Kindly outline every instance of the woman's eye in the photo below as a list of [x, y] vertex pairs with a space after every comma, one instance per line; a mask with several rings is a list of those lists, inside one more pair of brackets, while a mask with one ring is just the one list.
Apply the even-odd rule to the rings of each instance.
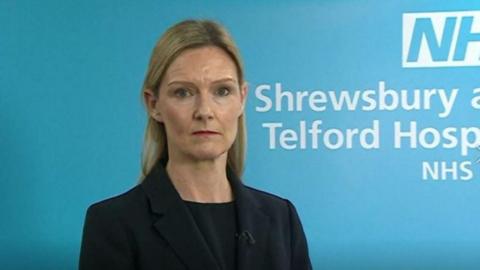
[[177, 97], [182, 98], [186, 97], [191, 96], [191, 92], [187, 89], [183, 88], [179, 88], [174, 91], [174, 95]]
[[230, 90], [230, 89], [226, 87], [222, 87], [218, 89], [217, 88], [216, 94], [219, 96], [225, 96], [229, 95], [231, 91]]

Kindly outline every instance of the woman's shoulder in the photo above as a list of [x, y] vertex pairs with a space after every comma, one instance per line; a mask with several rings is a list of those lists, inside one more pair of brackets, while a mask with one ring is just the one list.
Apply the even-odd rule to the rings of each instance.
[[254, 198], [258, 201], [259, 205], [263, 208], [268, 208], [269, 210], [273, 209], [285, 211], [285, 210], [289, 211], [293, 208], [294, 208], [293, 204], [287, 199], [275, 194], [262, 190], [258, 189], [245, 185], [244, 184], [245, 187]]
[[277, 224], [284, 224], [280, 227], [285, 228], [289, 228], [294, 225], [296, 226], [295, 229], [298, 229], [299, 224], [301, 224], [297, 211], [293, 203], [289, 200], [278, 195], [274, 194], [261, 190], [247, 186], [245, 186], [249, 193], [252, 195], [258, 208], [260, 208], [263, 213], [268, 216]]
[[244, 185], [244, 186], [250, 193], [252, 195], [257, 199], [263, 201], [275, 204], [285, 204], [287, 200], [284, 198], [280, 196], [266, 191], [251, 187], [251, 186]]
[[139, 185], [138, 185], [121, 194], [101, 200], [90, 205], [87, 210], [87, 213], [92, 215], [113, 216], [118, 216], [134, 212], [145, 204], [145, 197]]

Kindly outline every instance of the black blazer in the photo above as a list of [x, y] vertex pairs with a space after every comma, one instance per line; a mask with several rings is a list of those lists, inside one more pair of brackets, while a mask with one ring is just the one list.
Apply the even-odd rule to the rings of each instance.
[[[202, 235], [188, 209], [171, 182], [160, 161], [142, 183], [123, 194], [92, 205], [88, 209], [84, 226], [79, 265], [80, 270], [109, 269], [137, 269], [160, 270], [180, 269], [199, 270], [220, 270]], [[237, 228], [240, 235], [237, 241], [237, 270], [285, 270], [289, 269], [296, 270], [311, 269], [306, 239], [297, 213], [293, 205], [287, 200], [243, 185], [235, 175], [228, 170], [228, 177], [234, 194], [237, 216]]]

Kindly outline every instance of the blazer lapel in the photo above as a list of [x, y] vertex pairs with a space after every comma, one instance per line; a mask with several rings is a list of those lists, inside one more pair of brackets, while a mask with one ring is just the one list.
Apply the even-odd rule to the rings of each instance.
[[229, 169], [227, 169], [227, 175], [233, 189], [236, 204], [237, 218], [237, 229], [239, 236], [237, 243], [237, 264], [238, 270], [264, 269], [263, 264], [265, 262], [266, 252], [268, 249], [268, 234], [270, 226], [270, 217], [261, 210], [261, 206], [257, 201], [248, 188], [244, 186], [238, 177]]
[[217, 264], [194, 220], [187, 207], [183, 202], [181, 198], [171, 182], [161, 162], [159, 162], [141, 184], [150, 202], [152, 212], [158, 215], [158, 218], [153, 225], [169, 244], [177, 255], [188, 268], [192, 270], [219, 269]]

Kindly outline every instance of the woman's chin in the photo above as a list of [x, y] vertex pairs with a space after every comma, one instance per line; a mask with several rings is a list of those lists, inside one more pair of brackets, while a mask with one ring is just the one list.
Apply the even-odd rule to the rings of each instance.
[[215, 151], [212, 149], [207, 149], [200, 151], [196, 151], [193, 153], [192, 154], [193, 159], [200, 162], [205, 161], [205, 162], [209, 161], [213, 161], [218, 160], [226, 156], [227, 151]]

